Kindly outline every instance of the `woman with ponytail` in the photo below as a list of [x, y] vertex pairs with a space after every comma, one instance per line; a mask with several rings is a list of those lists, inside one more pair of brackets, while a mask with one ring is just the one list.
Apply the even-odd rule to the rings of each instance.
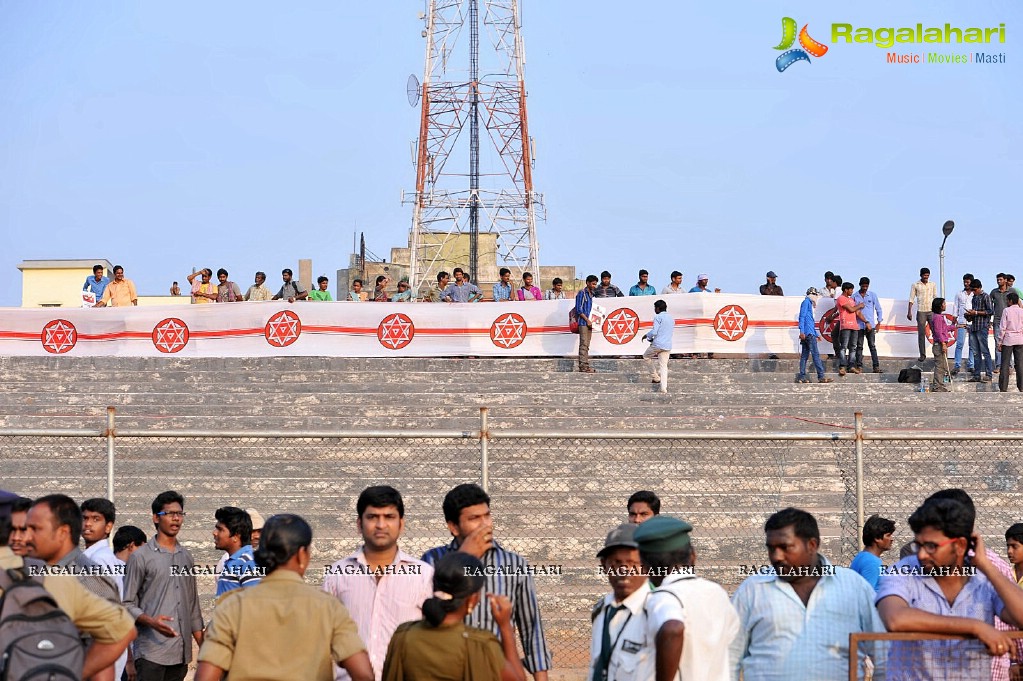
[[491, 632], [465, 625], [464, 618], [478, 605], [484, 582], [484, 566], [475, 556], [453, 551], [436, 563], [433, 579], [434, 595], [422, 604], [423, 620], [401, 624], [391, 639], [383, 669], [383, 681], [525, 681], [525, 671], [517, 652], [511, 618], [511, 602], [506, 596], [488, 595], [491, 610], [501, 635], [500, 643]]
[[220, 681], [229, 671], [231, 681], [249, 681], [257, 679], [334, 681], [332, 660], [345, 669], [354, 681], [375, 681], [368, 654], [346, 609], [335, 597], [305, 583], [303, 578], [310, 561], [312, 530], [306, 521], [298, 515], [282, 514], [271, 517], [264, 526], [259, 547], [255, 552], [255, 561], [262, 574], [262, 582], [254, 588], [234, 590], [217, 605], [200, 651], [196, 681]]

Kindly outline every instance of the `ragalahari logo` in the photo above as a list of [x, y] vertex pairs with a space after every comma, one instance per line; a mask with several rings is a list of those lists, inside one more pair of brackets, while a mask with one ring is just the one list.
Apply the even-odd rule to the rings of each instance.
[[773, 49], [780, 50], [785, 50], [776, 60], [776, 67], [779, 72], [783, 72], [790, 66], [799, 61], [811, 62], [810, 55], [818, 58], [827, 53], [829, 47], [810, 37], [807, 30], [808, 24], [804, 25], [798, 34], [798, 40], [802, 49], [790, 49], [797, 38], [797, 23], [792, 17], [783, 17], [782, 22], [783, 34], [781, 43]]

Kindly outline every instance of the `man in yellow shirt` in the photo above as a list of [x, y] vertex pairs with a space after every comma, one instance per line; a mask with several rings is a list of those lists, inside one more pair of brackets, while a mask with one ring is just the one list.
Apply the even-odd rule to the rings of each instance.
[[96, 307], [104, 307], [109, 305], [113, 307], [118, 307], [137, 306], [137, 295], [134, 283], [124, 277], [124, 270], [122, 266], [117, 265], [113, 268], [114, 280], [109, 283], [103, 294], [102, 298]]

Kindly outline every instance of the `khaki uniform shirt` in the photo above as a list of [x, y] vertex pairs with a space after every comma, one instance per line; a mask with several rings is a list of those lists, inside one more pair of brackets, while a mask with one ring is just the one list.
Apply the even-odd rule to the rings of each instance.
[[199, 653], [199, 660], [228, 671], [232, 681], [251, 679], [300, 679], [312, 681], [334, 681], [332, 660], [340, 662], [365, 649], [354, 622], [343, 605], [333, 596], [305, 583], [296, 572], [280, 568], [267, 575], [257, 588], [232, 591], [216, 608]]
[[[77, 577], [71, 575], [61, 576], [45, 576], [42, 581], [44, 587], [53, 597], [57, 604], [69, 617], [81, 633], [90, 635], [98, 643], [114, 643], [123, 639], [134, 627], [134, 620], [123, 607], [113, 604], [91, 593], [81, 585]], [[13, 554], [9, 547], [3, 546], [0, 550], [0, 569], [20, 568], [24, 565], [22, 558]]]

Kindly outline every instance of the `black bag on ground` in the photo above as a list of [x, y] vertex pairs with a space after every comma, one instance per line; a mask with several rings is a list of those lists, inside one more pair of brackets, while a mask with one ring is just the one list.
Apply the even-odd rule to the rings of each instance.
[[920, 382], [922, 375], [921, 369], [916, 368], [905, 368], [900, 371], [898, 378], [898, 383], [910, 383], [915, 384]]

